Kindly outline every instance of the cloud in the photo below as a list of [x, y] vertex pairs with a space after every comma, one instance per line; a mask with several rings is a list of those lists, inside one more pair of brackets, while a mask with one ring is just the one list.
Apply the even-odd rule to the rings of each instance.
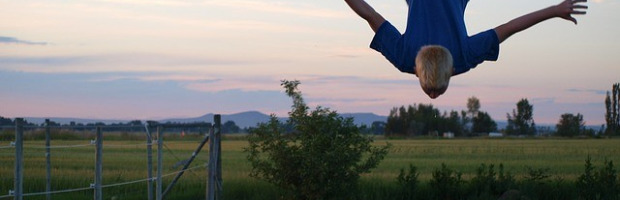
[[387, 100], [384, 98], [337, 98], [331, 98], [325, 97], [327, 98], [308, 98], [307, 100], [311, 102], [320, 102], [339, 103], [360, 103], [377, 102], [381, 102]]
[[572, 89], [565, 90], [569, 92], [582, 93], [587, 93], [599, 95], [604, 95], [608, 92], [604, 90], [587, 89], [578, 89], [572, 88]]
[[12, 37], [0, 36], [0, 43], [16, 44], [33, 45], [45, 45], [49, 44], [45, 42], [36, 42], [24, 40], [16, 39], [18, 38]]
[[171, 55], [140, 53], [119, 53], [117, 54], [89, 55], [53, 56], [0, 56], [0, 70], [52, 73], [67, 73], [120, 72], [159, 71], [174, 72], [183, 71], [183, 72], [200, 70], [210, 66], [227, 67], [242, 65], [250, 65], [263, 62], [259, 60], [252, 60], [241, 58], [216, 58], [203, 56]]
[[[142, 118], [180, 116], [198, 116], [207, 113], [232, 113], [251, 110], [256, 110], [267, 113], [286, 111], [291, 101], [279, 90], [244, 91], [235, 89], [207, 92], [185, 89], [183, 81], [149, 80], [137, 79], [142, 76], [164, 76], [166, 73], [146, 73], [142, 72], [118, 73], [37, 73], [4, 71], [0, 70], [0, 80], [9, 82], [12, 84], [0, 84], [0, 93], [7, 95], [0, 99], [0, 105], [12, 105], [3, 110], [3, 115], [16, 116], [46, 116], [113, 118]], [[123, 78], [109, 79], [105, 81], [92, 81], [107, 77], [127, 77]]]
[[307, 4], [293, 4], [288, 1], [274, 2], [257, 1], [239, 0], [213, 0], [209, 1], [205, 1], [205, 5], [209, 5], [227, 7], [231, 7], [237, 9], [244, 9], [257, 11], [270, 13], [287, 14], [305, 16], [310, 17], [333, 18], [343, 18], [352, 17], [349, 13], [341, 11], [337, 11], [314, 7]]

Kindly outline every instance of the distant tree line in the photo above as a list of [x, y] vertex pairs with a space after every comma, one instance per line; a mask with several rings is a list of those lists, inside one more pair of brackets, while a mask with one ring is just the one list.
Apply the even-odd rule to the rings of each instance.
[[385, 132], [386, 136], [403, 136], [407, 137], [427, 135], [436, 135], [447, 132], [454, 133], [455, 136], [469, 136], [492, 132], [497, 130], [497, 123], [490, 117], [488, 113], [480, 111], [480, 105], [479, 100], [475, 97], [470, 97], [467, 104], [468, 110], [459, 112], [454, 110], [449, 112], [442, 113], [431, 105], [421, 104], [417, 104], [406, 106], [396, 107], [391, 110], [386, 123]]
[[[450, 132], [459, 137], [484, 135], [489, 133], [498, 131], [496, 122], [491, 118], [489, 114], [480, 110], [480, 103], [479, 99], [475, 97], [470, 97], [467, 102], [467, 110], [461, 111], [441, 112], [432, 105], [421, 104], [397, 107], [391, 110], [385, 125], [385, 135], [402, 137], [425, 136], [427, 135], [438, 136], [443, 133]], [[620, 91], [620, 84], [614, 84], [612, 91], [607, 93], [607, 97], [605, 101], [607, 110], [606, 115], [607, 127], [603, 132], [603, 128], [597, 132], [595, 130], [586, 128], [585, 123], [581, 114], [563, 113], [560, 118], [553, 131], [547, 127], [537, 127], [533, 119], [534, 107], [525, 97], [516, 103], [516, 107], [511, 113], [507, 113], [507, 125], [505, 129], [500, 131], [507, 136], [527, 136], [550, 135], [569, 137], [588, 136], [588, 137], [608, 135], [609, 136], [616, 136], [620, 135], [619, 99]]]
[[[133, 132], [144, 131], [145, 123], [139, 120], [134, 120], [127, 122], [113, 123], [107, 124], [102, 122], [88, 123], [81, 123], [71, 122], [67, 124], [61, 124], [50, 120], [49, 125], [53, 127], [61, 127], [65, 129], [69, 129], [79, 131], [92, 129], [96, 127], [101, 127], [108, 131], [128, 131]], [[168, 122], [164, 123], [156, 123], [167, 128], [166, 131], [181, 131], [206, 132], [199, 127], [211, 127], [213, 123], [203, 122], [182, 123], [176, 122]], [[222, 124], [222, 133], [242, 133], [247, 132], [247, 129], [242, 129], [233, 121], [229, 120]], [[0, 126], [15, 126], [15, 120], [13, 119], [0, 116]], [[24, 119], [24, 126], [38, 126], [43, 127], [46, 123], [39, 124], [31, 123]]]

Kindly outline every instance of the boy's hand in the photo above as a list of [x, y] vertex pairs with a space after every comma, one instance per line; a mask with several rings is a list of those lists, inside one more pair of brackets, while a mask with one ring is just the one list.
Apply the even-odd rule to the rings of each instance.
[[588, 1], [586, 0], [566, 0], [561, 3], [555, 6], [556, 14], [559, 17], [577, 24], [577, 20], [572, 16], [573, 14], [578, 15], [582, 15], [586, 14], [587, 6], [578, 3], [584, 3]]

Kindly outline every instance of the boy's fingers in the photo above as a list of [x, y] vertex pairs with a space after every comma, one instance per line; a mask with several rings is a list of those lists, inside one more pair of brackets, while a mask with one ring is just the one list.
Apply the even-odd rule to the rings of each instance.
[[571, 12], [571, 14], [582, 15], [586, 14], [586, 11], [575, 11]]
[[588, 7], [589, 6], [581, 5], [573, 5], [572, 8], [575, 9], [587, 9]]

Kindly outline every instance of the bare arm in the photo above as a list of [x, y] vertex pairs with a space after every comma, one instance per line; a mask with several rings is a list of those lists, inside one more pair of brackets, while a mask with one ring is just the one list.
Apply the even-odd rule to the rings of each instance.
[[374, 32], [376, 32], [379, 28], [386, 20], [369, 5], [363, 0], [345, 0], [345, 1], [354, 12], [367, 21]]
[[557, 5], [553, 6], [527, 14], [523, 16], [519, 17], [499, 26], [494, 29], [498, 36], [500, 43], [502, 42], [514, 34], [529, 28], [543, 21], [553, 18], [558, 17], [572, 22], [577, 24], [577, 20], [572, 16], [573, 14], [578, 15], [582, 15], [586, 13], [587, 6], [578, 4], [579, 3], [583, 3], [588, 1], [586, 0], [565, 0]]

